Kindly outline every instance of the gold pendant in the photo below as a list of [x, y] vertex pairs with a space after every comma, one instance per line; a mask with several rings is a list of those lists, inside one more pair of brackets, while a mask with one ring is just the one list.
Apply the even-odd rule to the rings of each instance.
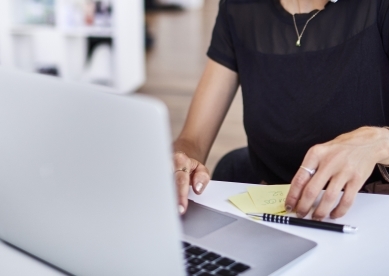
[[301, 45], [300, 39], [298, 39], [296, 43], [296, 46], [300, 47]]

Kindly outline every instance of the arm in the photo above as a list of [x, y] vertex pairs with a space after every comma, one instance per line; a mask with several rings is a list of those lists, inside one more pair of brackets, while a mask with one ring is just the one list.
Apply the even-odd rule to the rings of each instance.
[[[187, 198], [190, 185], [192, 185], [194, 192], [199, 194], [204, 190], [210, 179], [209, 173], [204, 164], [208, 156], [209, 152], [235, 95], [239, 84], [238, 74], [214, 61], [209, 60], [193, 98], [185, 124], [181, 133], [174, 144], [175, 153], [174, 156], [176, 182], [178, 195], [180, 213], [184, 213], [187, 207]], [[189, 172], [182, 171], [183, 168], [187, 168]]]

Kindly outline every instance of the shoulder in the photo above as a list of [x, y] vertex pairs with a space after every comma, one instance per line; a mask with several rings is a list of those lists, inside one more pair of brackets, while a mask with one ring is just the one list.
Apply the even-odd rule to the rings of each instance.
[[339, 0], [335, 3], [330, 3], [331, 7], [334, 12], [351, 19], [352, 18], [358, 18], [358, 20], [372, 23], [377, 21], [382, 7], [385, 3], [389, 3], [389, 0], [357, 0], [359, 1], [351, 0]]
[[246, 4], [261, 3], [265, 3], [271, 1], [277, 1], [275, 0], [220, 0], [220, 5], [242, 5]]
[[277, 1], [279, 0], [220, 0], [219, 5], [219, 9], [222, 10], [226, 11], [230, 11], [235, 14], [237, 10], [237, 9], [242, 10], [250, 11], [253, 6], [257, 6], [263, 4], [269, 5], [270, 3], [268, 2]]
[[239, 8], [245, 9], [247, 10], [251, 10], [251, 8], [258, 6], [258, 7], [262, 7], [267, 6], [269, 7], [275, 3], [272, 2], [276, 1], [280, 1], [278, 0], [220, 0], [219, 5], [220, 8], [228, 8], [232, 10]]
[[351, 0], [339, 0], [335, 3], [332, 3], [330, 4], [335, 6], [342, 7], [348, 7], [352, 9], [352, 8], [369, 7], [377, 7], [383, 1], [388, 1], [386, 0], [357, 0], [359, 1]]

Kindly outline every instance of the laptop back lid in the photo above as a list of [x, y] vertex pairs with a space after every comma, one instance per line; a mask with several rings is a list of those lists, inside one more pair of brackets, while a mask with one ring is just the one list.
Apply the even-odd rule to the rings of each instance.
[[70, 83], [49, 77], [0, 70], [0, 238], [72, 274], [80, 275], [157, 275], [160, 270], [169, 275], [183, 275], [181, 250], [179, 241], [180, 231], [172, 171], [168, 117], [165, 107], [156, 101], [138, 96], [125, 97], [108, 94], [109, 90], [100, 87]]

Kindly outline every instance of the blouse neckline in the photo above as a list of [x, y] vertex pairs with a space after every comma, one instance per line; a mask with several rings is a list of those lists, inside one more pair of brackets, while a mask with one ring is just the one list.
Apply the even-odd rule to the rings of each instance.
[[[272, 5], [274, 9], [276, 15], [286, 23], [294, 25], [293, 19], [293, 15], [286, 10], [282, 5], [280, 0], [272, 0]], [[320, 10], [316, 9], [308, 13], [303, 13], [295, 14], [296, 24], [301, 25], [301, 24], [305, 24], [309, 18], [314, 15], [317, 11], [319, 11]], [[330, 0], [326, 5], [322, 12], [326, 11], [327, 12], [332, 3]]]

